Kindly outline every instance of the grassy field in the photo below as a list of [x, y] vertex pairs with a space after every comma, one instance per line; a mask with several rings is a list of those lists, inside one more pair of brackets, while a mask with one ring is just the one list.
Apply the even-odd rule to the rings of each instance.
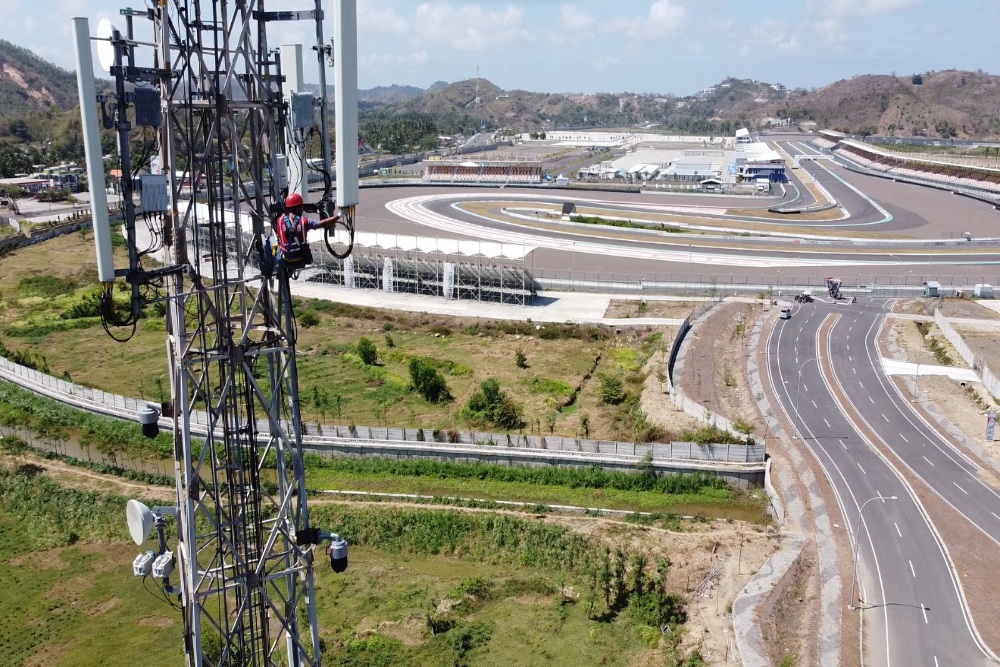
[[[673, 328], [628, 330], [616, 335], [614, 329], [587, 326], [480, 321], [386, 311], [297, 298], [300, 393], [304, 420], [328, 423], [439, 428], [489, 428], [462, 417], [459, 412], [481, 382], [495, 377], [523, 409], [524, 431], [624, 440], [673, 435], [651, 432], [632, 400], [613, 406], [600, 402], [595, 374], [609, 373], [623, 376], [634, 399], [640, 390], [646, 359], [672, 341]], [[126, 344], [115, 343], [102, 329], [94, 304], [98, 291], [90, 241], [77, 233], [15, 252], [0, 262], [0, 343], [10, 351], [37, 356], [42, 370], [103, 390], [158, 401], [168, 398], [163, 320], [154, 314], [140, 321], [134, 337]], [[440, 369], [454, 400], [432, 404], [410, 389], [409, 362], [417, 357]], [[374, 341], [379, 355], [375, 365], [363, 364], [356, 348], [362, 336]], [[517, 367], [514, 356], [519, 348], [526, 357], [525, 367]]]
[[[685, 617], [683, 597], [671, 592], [673, 579], [657, 579], [656, 568], [666, 554], [662, 542], [644, 536], [648, 528], [621, 526], [608, 533], [572, 530], [566, 525], [490, 513], [325, 505], [313, 510], [314, 522], [335, 527], [351, 541], [351, 567], [339, 576], [322, 567], [317, 568], [317, 604], [326, 665], [500, 665], [703, 664], [680, 648]], [[172, 664], [180, 660], [180, 625], [177, 611], [130, 573], [130, 563], [138, 549], [125, 539], [124, 498], [81, 491], [56, 484], [40, 469], [2, 456], [0, 470], [0, 584], [6, 592], [0, 610], [0, 648], [6, 665], [93, 665], [98, 657], [101, 665]], [[606, 603], [593, 575], [606, 559], [623, 559], [620, 602]], [[659, 608], [671, 615], [673, 631], [665, 636], [655, 629], [650, 604], [657, 589], [668, 591]], [[635, 577], [635, 550], [646, 552], [644, 584]], [[96, 626], [105, 637], [114, 637], [114, 651], [92, 641]], [[632, 544], [627, 555], [615, 545]], [[604, 544], [613, 549], [612, 556], [602, 555]]]

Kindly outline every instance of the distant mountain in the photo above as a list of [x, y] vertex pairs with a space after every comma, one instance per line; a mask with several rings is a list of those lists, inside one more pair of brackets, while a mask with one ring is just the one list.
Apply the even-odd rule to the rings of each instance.
[[0, 119], [30, 114], [40, 110], [55, 109], [68, 110], [78, 105], [78, 98], [75, 74], [43, 60], [27, 49], [0, 39]]
[[393, 103], [415, 98], [424, 94], [425, 90], [417, 87], [405, 85], [393, 84], [389, 86], [378, 86], [373, 88], [358, 91], [358, 96], [359, 102]]
[[814, 120], [818, 125], [854, 134], [921, 135], [964, 138], [969, 137], [985, 138], [1000, 136], [1000, 77], [980, 72], [949, 70], [903, 76], [879, 75], [864, 75], [837, 82], [811, 92], [796, 91], [781, 103], [767, 107], [768, 115]]

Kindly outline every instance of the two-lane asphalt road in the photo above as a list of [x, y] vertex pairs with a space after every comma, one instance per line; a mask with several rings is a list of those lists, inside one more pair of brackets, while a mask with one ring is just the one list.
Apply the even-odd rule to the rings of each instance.
[[1000, 494], [980, 477], [981, 466], [961, 452], [914, 411], [909, 400], [901, 395], [883, 370], [877, 339], [885, 314], [870, 307], [842, 316], [831, 332], [830, 345], [836, 377], [856, 407], [864, 415], [868, 424], [911, 470], [960, 514], [991, 538], [1000, 549]]
[[[826, 339], [820, 340], [820, 326], [829, 315], [877, 318], [881, 305], [832, 306], [828, 304], [813, 304], [798, 308], [790, 320], [779, 321], [772, 330], [767, 343], [768, 374], [779, 400], [800, 437], [819, 462], [833, 486], [847, 524], [842, 528], [850, 539], [859, 534], [859, 583], [854, 602], [865, 615], [865, 665], [938, 666], [991, 664], [971, 624], [956, 579], [936, 534], [907, 484], [861, 434], [841, 408], [822, 371], [820, 358], [829, 358]], [[897, 500], [869, 502], [859, 523], [859, 511], [870, 498], [897, 496]], [[832, 359], [835, 373], [854, 373], [837, 358]], [[852, 399], [865, 398], [856, 392]]]

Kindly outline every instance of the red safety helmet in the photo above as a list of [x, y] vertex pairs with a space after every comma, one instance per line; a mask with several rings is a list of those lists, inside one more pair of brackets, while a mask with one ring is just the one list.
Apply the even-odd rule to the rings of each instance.
[[303, 206], [303, 200], [300, 194], [294, 193], [287, 197], [285, 201], [285, 205], [286, 209], [295, 208], [293, 207]]

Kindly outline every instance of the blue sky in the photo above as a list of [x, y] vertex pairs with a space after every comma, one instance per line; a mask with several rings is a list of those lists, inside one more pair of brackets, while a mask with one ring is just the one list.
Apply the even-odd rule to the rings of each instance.
[[[759, 0], [753, 2], [726, 0], [479, 0], [359, 0], [359, 86], [363, 88], [396, 83], [425, 87], [438, 80], [455, 81], [480, 75], [503, 88], [550, 92], [644, 92], [690, 94], [730, 76], [782, 83], [789, 87], [819, 87], [843, 78], [865, 73], [900, 74], [955, 68], [1000, 73], [1000, 40], [994, 28], [1000, 23], [1000, 2], [994, 0]], [[122, 6], [142, 7], [153, 0], [0, 0], [0, 36], [68, 69], [74, 68], [70, 26], [71, 16], [89, 16], [93, 33], [99, 17], [110, 16], [123, 27], [117, 11]], [[315, 36], [310, 25], [285, 23], [268, 30], [271, 45], [308, 41]], [[267, 10], [312, 8], [314, 0], [268, 0]], [[326, 0], [328, 38], [332, 33], [332, 0]], [[306, 81], [316, 81], [314, 61], [306, 66]]]

